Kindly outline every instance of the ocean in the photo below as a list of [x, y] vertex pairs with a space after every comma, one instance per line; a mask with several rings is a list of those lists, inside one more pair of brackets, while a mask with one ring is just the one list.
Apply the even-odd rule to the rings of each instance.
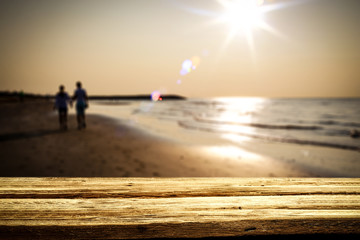
[[327, 148], [340, 149], [351, 151], [360, 151], [360, 138], [355, 135], [360, 129], [360, 98], [316, 98], [310, 99], [306, 98], [281, 98], [277, 99], [259, 98], [210, 98], [208, 99], [193, 99], [169, 101], [92, 101], [88, 112], [116, 118], [123, 123], [131, 125], [153, 134], [184, 143], [191, 142], [201, 144], [222, 144], [222, 142], [230, 142], [234, 144], [240, 144], [244, 142], [258, 141], [299, 145], [319, 146]]

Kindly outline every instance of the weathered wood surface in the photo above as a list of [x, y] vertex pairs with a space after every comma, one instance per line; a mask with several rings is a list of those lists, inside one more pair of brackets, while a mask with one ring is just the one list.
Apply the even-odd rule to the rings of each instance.
[[154, 238], [174, 238], [185, 237], [189, 238], [216, 237], [298, 234], [360, 234], [360, 179], [348, 178], [177, 178], [0, 178], [0, 238], [5, 239], [35, 238], [40, 239], [119, 239]]

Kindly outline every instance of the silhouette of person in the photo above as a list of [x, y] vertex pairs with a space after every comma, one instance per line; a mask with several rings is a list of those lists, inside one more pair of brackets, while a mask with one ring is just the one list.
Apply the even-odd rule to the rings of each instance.
[[76, 84], [77, 88], [74, 92], [74, 96], [71, 98], [74, 100], [76, 100], [76, 107], [77, 117], [78, 129], [81, 130], [82, 128], [86, 128], [85, 115], [85, 110], [88, 106], [88, 97], [86, 92], [85, 89], [82, 88], [82, 86], [81, 82], [77, 82]]
[[60, 130], [67, 130], [67, 115], [68, 109], [67, 105], [70, 104], [71, 107], [72, 105], [71, 99], [69, 96], [65, 91], [64, 89], [65, 89], [63, 85], [60, 85], [59, 87], [59, 91], [56, 95], [54, 109], [58, 109], [59, 117]]

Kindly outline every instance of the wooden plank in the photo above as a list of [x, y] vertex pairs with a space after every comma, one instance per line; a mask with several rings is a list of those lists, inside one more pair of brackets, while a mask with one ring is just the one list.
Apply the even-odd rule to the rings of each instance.
[[0, 198], [24, 198], [28, 197], [45, 198], [131, 198], [151, 198], [174, 197], [239, 196], [262, 196], [285, 195], [328, 194], [360, 194], [360, 178], [0, 178]]
[[106, 239], [166, 238], [181, 237], [192, 238], [209, 237], [250, 236], [296, 234], [354, 234], [360, 234], [360, 179], [347, 178], [188, 178], [0, 178], [0, 239], [12, 238], [69, 239], [99, 238]]

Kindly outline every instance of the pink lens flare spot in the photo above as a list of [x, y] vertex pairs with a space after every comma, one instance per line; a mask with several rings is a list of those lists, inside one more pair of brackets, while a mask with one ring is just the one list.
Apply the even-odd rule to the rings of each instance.
[[151, 100], [154, 101], [161, 101], [162, 99], [161, 95], [159, 91], [155, 91], [153, 92], [152, 92], [151, 96]]
[[203, 57], [208, 57], [209, 55], [209, 50], [205, 49], [203, 49], [202, 54]]
[[184, 69], [181, 69], [180, 71], [180, 75], [182, 76], [186, 76], [184, 75], [188, 74], [188, 71]]

